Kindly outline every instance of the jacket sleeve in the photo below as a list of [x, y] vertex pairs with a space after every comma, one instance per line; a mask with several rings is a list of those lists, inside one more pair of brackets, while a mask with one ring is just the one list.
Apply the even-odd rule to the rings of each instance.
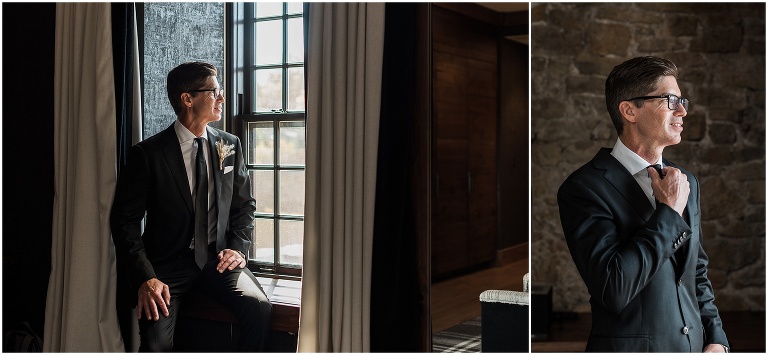
[[616, 205], [606, 201], [606, 197], [581, 183], [568, 178], [558, 191], [558, 202], [561, 221], [567, 244], [577, 268], [593, 299], [610, 312], [619, 313], [641, 292], [675, 251], [674, 241], [681, 235], [686, 241], [690, 236], [691, 230], [680, 215], [666, 204], [659, 204], [646, 224], [630, 235], [620, 235], [621, 229], [617, 224]]
[[236, 147], [233, 190], [229, 219], [229, 223], [226, 236], [228, 248], [242, 252], [247, 259], [251, 258], [251, 249], [254, 214], [256, 207], [255, 201], [252, 195], [252, 190], [250, 177], [244, 163], [240, 140], [235, 137]]
[[150, 181], [149, 176], [149, 170], [145, 153], [140, 145], [135, 145], [129, 151], [127, 162], [120, 174], [117, 185], [110, 217], [110, 225], [115, 246], [118, 262], [123, 263], [128, 270], [130, 284], [134, 289], [147, 280], [156, 277], [154, 269], [147, 257], [141, 235], [141, 222], [145, 215]]

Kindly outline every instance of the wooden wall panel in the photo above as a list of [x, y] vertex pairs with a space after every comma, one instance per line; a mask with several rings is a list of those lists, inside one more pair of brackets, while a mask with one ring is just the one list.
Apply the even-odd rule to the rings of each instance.
[[432, 253], [432, 274], [437, 277], [467, 268], [476, 264], [493, 260], [497, 243], [497, 186], [496, 151], [498, 106], [497, 51], [495, 33], [492, 26], [440, 7], [433, 6], [432, 34], [433, 38], [433, 166], [434, 175]]
[[499, 226], [499, 250], [529, 242], [529, 168], [528, 99], [529, 65], [528, 46], [508, 40], [502, 40], [500, 44], [500, 102], [499, 167]]

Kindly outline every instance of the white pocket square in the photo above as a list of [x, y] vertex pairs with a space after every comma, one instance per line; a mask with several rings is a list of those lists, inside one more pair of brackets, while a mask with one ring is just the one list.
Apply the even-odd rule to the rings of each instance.
[[225, 166], [224, 169], [224, 174], [226, 174], [232, 171], [233, 171], [233, 166]]

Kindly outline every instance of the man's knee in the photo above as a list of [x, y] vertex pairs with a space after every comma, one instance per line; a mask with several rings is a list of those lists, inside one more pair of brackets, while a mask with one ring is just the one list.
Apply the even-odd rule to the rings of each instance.
[[139, 352], [172, 352], [174, 345], [174, 335], [176, 323], [176, 308], [174, 302], [168, 309], [170, 313], [169, 318], [161, 314], [158, 321], [149, 320], [142, 318], [139, 322], [140, 344]]
[[271, 316], [272, 307], [271, 303], [265, 294], [260, 290], [247, 296], [248, 301], [246, 307], [248, 310], [248, 312], [251, 317], [268, 318]]
[[141, 335], [139, 352], [169, 352], [173, 351], [173, 334], [169, 334], [166, 332], [162, 332], [158, 333], [155, 326], [149, 326]]

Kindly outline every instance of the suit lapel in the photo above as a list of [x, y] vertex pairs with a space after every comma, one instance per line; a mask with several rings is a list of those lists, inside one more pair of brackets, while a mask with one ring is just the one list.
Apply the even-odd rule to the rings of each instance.
[[162, 147], [162, 151], [181, 195], [189, 211], [194, 214], [191, 192], [189, 186], [189, 180], [187, 176], [185, 167], [179, 142], [172, 124], [169, 128], [163, 131]]
[[222, 221], [222, 216], [220, 212], [220, 205], [222, 202], [221, 196], [222, 180], [222, 169], [220, 169], [218, 149], [216, 147], [216, 143], [221, 140], [219, 133], [214, 129], [207, 127], [208, 139], [209, 144], [212, 169], [213, 173], [215, 201], [214, 208], [216, 214], [217, 228], [217, 250], [221, 250], [225, 248], [224, 234], [226, 225], [225, 221]]
[[610, 149], [606, 148], [602, 148], [595, 157], [594, 162], [594, 167], [604, 171], [603, 177], [624, 197], [627, 202], [646, 223], [649, 220], [654, 211], [645, 194], [634, 178], [610, 153]]
[[222, 171], [219, 164], [219, 157], [218, 150], [216, 147], [216, 143], [221, 139], [217, 131], [209, 127], [206, 127], [209, 139], [208, 140], [210, 151], [211, 160], [215, 189], [214, 187], [217, 210], [218, 212], [218, 203], [220, 200], [221, 191]]

